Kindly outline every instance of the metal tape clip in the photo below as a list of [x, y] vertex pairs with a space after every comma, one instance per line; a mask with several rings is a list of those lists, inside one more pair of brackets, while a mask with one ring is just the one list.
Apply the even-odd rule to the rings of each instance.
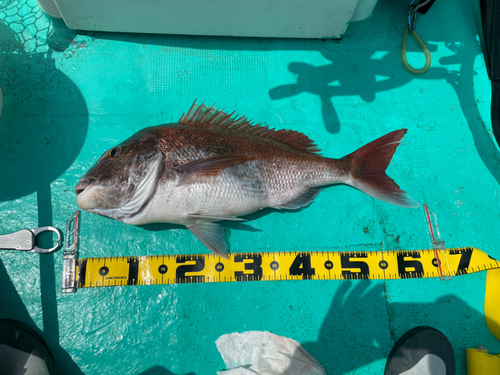
[[79, 245], [79, 223], [80, 211], [78, 210], [66, 221], [66, 237], [65, 248], [63, 254], [63, 268], [62, 291], [64, 293], [72, 293], [76, 292], [76, 269], [77, 253]]

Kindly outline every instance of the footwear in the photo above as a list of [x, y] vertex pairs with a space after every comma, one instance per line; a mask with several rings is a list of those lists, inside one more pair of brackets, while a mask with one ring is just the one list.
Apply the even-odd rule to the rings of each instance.
[[432, 327], [421, 326], [413, 328], [409, 331], [398, 340], [388, 357], [385, 370], [384, 375], [455, 375], [455, 361], [453, 347], [445, 335]]
[[0, 319], [0, 362], [2, 365], [1, 373], [7, 375], [26, 375], [30, 374], [43, 375], [56, 375], [56, 370], [53, 359], [48, 347], [40, 336], [33, 330], [27, 326], [17, 321], [8, 319]]

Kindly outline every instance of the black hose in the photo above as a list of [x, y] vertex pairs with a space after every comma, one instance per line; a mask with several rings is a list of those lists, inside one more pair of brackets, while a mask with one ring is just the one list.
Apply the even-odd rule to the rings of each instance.
[[494, 135], [496, 139], [498, 145], [500, 146], [500, 80], [492, 80], [491, 83], [492, 88], [491, 111], [491, 122]]
[[500, 2], [497, 0], [480, 0], [482, 27], [482, 43], [481, 45], [487, 69], [488, 75], [491, 81], [492, 89], [491, 116], [492, 129], [498, 145], [500, 146]]

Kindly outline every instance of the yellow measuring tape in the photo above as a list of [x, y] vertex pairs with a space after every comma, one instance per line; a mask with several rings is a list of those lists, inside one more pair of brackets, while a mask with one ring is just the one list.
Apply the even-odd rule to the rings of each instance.
[[450, 277], [492, 269], [500, 268], [499, 262], [477, 248], [468, 247], [438, 250], [347, 252], [295, 252], [238, 253], [229, 255], [229, 259], [224, 259], [212, 254], [91, 258], [75, 260], [75, 274], [76, 288], [134, 285], [144, 285], [249, 281], [308, 280], [372, 279], [381, 280], [439, 277]]

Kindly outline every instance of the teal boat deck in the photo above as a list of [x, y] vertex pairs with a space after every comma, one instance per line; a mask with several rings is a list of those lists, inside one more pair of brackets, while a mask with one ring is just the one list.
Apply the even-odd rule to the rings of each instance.
[[[5, 97], [0, 127], [0, 234], [48, 225], [61, 228], [78, 207], [73, 187], [104, 151], [145, 127], [177, 121], [197, 97], [275, 127], [301, 131], [315, 141], [327, 157], [341, 157], [395, 129], [408, 128], [387, 173], [418, 202], [427, 204], [438, 216], [441, 233], [447, 247], [473, 246], [500, 259], [499, 152], [490, 131], [490, 87], [469, 1], [438, 0], [426, 15], [419, 15], [417, 29], [432, 51], [432, 68], [420, 77], [405, 72], [400, 61], [400, 48], [407, 7], [406, 1], [380, 0], [370, 20], [350, 26], [343, 40], [285, 40], [126, 34], [70, 31], [62, 21], [45, 18], [34, 0], [19, 0], [0, 3], [0, 82]], [[67, 296], [61, 293], [62, 251], [46, 255], [0, 250], [0, 318], [9, 317], [39, 328], [50, 346], [61, 374], [211, 374], [226, 368], [214, 343], [222, 334], [255, 330], [268, 331], [297, 340], [331, 374], [383, 374], [386, 359], [396, 340], [415, 325], [430, 325], [442, 331], [453, 344], [457, 361], [457, 375], [466, 375], [465, 349], [485, 345], [492, 353], [500, 353], [500, 343], [489, 332], [484, 320], [485, 272], [460, 276], [448, 281], [425, 279], [381, 281], [295, 281], [136, 286], [83, 289]], [[431, 249], [423, 210], [399, 208], [376, 200], [346, 185], [325, 188], [312, 205], [299, 212], [266, 211], [266, 215], [253, 216], [245, 231], [228, 225], [231, 252], [317, 250], [342, 251]], [[161, 225], [138, 227], [82, 212], [80, 258], [204, 253], [208, 251], [188, 230]], [[409, 61], [416, 66], [423, 66], [423, 56], [413, 40], [409, 41]]]

